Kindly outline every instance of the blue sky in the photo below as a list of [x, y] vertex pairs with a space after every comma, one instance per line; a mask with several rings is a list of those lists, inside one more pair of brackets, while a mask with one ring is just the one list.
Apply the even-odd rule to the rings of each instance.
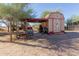
[[51, 11], [56, 9], [57, 11], [57, 9], [62, 11], [63, 15], [64, 13], [65, 20], [70, 17], [74, 15], [79, 15], [79, 4], [77, 3], [32, 3], [32, 5], [31, 3], [29, 7], [33, 8], [35, 13], [36, 13], [37, 17], [36, 15], [36, 18], [40, 18], [41, 15], [43, 11], [48, 10], [50, 10]]

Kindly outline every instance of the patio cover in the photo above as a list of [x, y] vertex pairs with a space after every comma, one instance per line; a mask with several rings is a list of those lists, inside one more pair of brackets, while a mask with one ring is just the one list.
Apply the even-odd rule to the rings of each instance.
[[24, 18], [26, 19], [22, 19], [22, 21], [31, 22], [44, 22], [48, 21], [48, 19], [42, 18]]

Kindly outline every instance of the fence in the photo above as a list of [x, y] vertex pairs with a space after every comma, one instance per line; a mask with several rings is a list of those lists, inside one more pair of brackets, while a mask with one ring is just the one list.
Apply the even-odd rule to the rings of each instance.
[[68, 26], [64, 29], [69, 30], [79, 30], [79, 24], [75, 24], [77, 25], [73, 24], [71, 25], [66, 25]]

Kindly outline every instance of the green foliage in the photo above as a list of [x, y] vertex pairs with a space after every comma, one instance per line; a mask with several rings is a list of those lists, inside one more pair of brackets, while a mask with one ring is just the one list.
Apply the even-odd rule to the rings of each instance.
[[58, 12], [62, 13], [62, 10], [58, 9], [54, 10], [51, 11], [50, 9], [49, 11], [47, 10], [42, 13], [41, 18], [43, 18], [48, 15], [52, 12]]
[[[24, 18], [33, 18], [34, 17], [33, 10], [34, 9], [29, 9], [28, 6], [28, 4], [22, 3], [10, 3], [8, 4], [0, 4], [0, 16], [4, 18], [8, 18], [6, 19], [10, 18], [13, 18], [13, 20], [17, 20], [18, 18], [18, 20]], [[25, 6], [26, 8], [24, 11]], [[11, 20], [12, 19], [10, 19], [10, 20]]]
[[[9, 21], [6, 21], [6, 22], [2, 22], [5, 23], [7, 26], [10, 26], [11, 25], [11, 28], [13, 26], [15, 27], [15, 25], [17, 25], [16, 27], [19, 25], [19, 22], [22, 22], [20, 20], [24, 18], [32, 18], [35, 17], [35, 14], [33, 13], [33, 9], [30, 8], [28, 6], [29, 4], [26, 3], [2, 3], [2, 4], [0, 4], [0, 18], [3, 18]], [[9, 22], [9, 23], [8, 22]], [[8, 23], [8, 24], [7, 24]]]
[[68, 19], [67, 20], [66, 24], [72, 24], [70, 23], [74, 24], [72, 23], [78, 23], [79, 21], [79, 16], [73, 16]]
[[72, 20], [71, 19], [67, 19], [66, 23], [67, 25], [72, 23]]
[[72, 19], [72, 22], [78, 22], [79, 20], [79, 16], [74, 16], [70, 19]]
[[51, 12], [47, 11], [44, 11], [41, 16], [41, 18], [43, 18], [49, 14]]
[[[6, 19], [10, 22], [13, 22], [10, 24], [16, 24], [16, 22], [20, 22], [20, 19], [27, 18], [31, 18], [35, 17], [35, 14], [33, 13], [33, 9], [29, 8], [28, 5], [30, 4], [24, 3], [10, 3], [4, 4], [6, 3], [2, 4], [4, 3], [0, 4], [0, 18], [2, 18]], [[24, 10], [24, 8], [25, 8], [25, 9]]]

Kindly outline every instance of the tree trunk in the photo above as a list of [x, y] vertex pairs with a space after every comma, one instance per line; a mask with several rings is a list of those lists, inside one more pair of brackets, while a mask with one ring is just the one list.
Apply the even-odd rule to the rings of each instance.
[[19, 32], [18, 26], [18, 22], [16, 20], [16, 40]]
[[10, 31], [9, 28], [9, 26], [7, 26], [8, 28], [8, 33]]
[[12, 25], [11, 27], [12, 23], [10, 20], [10, 42], [12, 42]]

